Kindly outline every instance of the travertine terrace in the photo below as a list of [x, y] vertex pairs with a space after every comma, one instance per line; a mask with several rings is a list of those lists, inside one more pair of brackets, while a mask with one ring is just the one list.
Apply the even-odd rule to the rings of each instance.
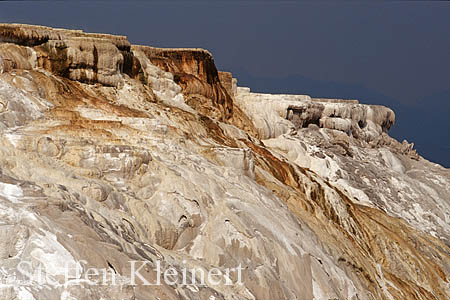
[[[396, 119], [390, 108], [336, 99], [315, 99], [305, 95], [277, 95], [253, 93], [249, 88], [239, 87], [232, 74], [217, 71], [211, 52], [200, 49], [168, 49], [130, 45], [126, 37], [19, 24], [0, 24], [0, 280], [12, 279], [21, 261], [43, 267], [48, 277], [58, 284], [45, 289], [34, 276], [28, 286], [0, 284], [0, 300], [105, 299], [253, 299], [264, 300], [449, 299], [450, 295], [450, 171], [421, 157], [408, 142], [398, 142], [387, 134]], [[131, 260], [151, 262], [140, 272], [149, 280], [155, 280], [157, 261], [163, 271], [172, 268], [224, 269], [243, 265], [242, 285], [210, 284], [191, 286], [163, 283], [152, 286], [127, 284]], [[63, 284], [64, 266], [67, 262], [87, 268], [109, 269], [125, 284], [91, 285], [72, 277], [78, 284]]]

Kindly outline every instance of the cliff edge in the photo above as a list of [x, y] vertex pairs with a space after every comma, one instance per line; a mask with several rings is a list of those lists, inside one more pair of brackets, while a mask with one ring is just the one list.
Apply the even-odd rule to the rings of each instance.
[[[169, 49], [131, 45], [126, 37], [20, 24], [0, 24], [0, 299], [10, 300], [57, 299], [245, 299], [360, 300], [387, 299], [448, 300], [450, 293], [450, 171], [421, 157], [408, 142], [399, 142], [387, 135], [395, 120], [395, 113], [387, 107], [361, 104], [358, 100], [316, 99], [306, 95], [279, 95], [255, 93], [238, 85], [231, 73], [217, 71], [211, 52], [201, 49]], [[17, 272], [24, 264], [34, 272]], [[214, 272], [214, 281], [202, 276]], [[160, 275], [170, 272], [169, 280]]]

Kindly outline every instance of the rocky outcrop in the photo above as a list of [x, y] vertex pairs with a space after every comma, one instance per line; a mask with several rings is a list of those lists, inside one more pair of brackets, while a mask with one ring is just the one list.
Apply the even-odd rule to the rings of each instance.
[[[199, 111], [203, 110], [206, 115], [223, 120], [233, 121], [233, 105], [231, 96], [232, 88], [227, 89], [222, 86], [212, 55], [208, 51], [201, 49], [165, 49], [143, 46], [131, 46], [126, 37], [103, 34], [97, 34], [85, 33], [79, 30], [73, 30], [55, 29], [43, 26], [12, 24], [0, 24], [0, 42], [7, 43], [0, 51], [0, 70], [9, 70], [13, 68], [24, 69], [30, 69], [36, 66], [47, 70], [55, 74], [77, 81], [90, 84], [100, 83], [107, 86], [118, 87], [121, 83], [121, 73], [142, 80], [155, 85], [156, 90], [158, 85], [149, 73], [143, 71], [151, 64], [167, 74], [171, 74], [168, 79], [175, 82], [176, 86], [181, 86], [186, 102]], [[234, 116], [238, 120], [243, 117]], [[142, 63], [143, 59], [149, 59]]]
[[44, 26], [17, 24], [0, 24], [0, 42], [5, 43], [12, 43], [24, 46], [29, 46], [31, 47], [41, 45], [51, 40], [62, 40], [79, 37], [104, 39], [109, 41], [115, 45], [120, 50], [130, 50], [130, 44], [125, 36], [93, 33], [85, 33], [81, 30], [58, 29]]
[[[130, 45], [126, 37], [103, 34], [87, 34], [77, 30], [70, 30], [54, 29], [42, 26], [35, 26], [15, 24], [2, 24], [0, 27], [0, 41], [24, 46], [33, 47], [35, 59], [37, 62], [38, 66], [50, 71], [58, 75], [82, 82], [91, 83], [100, 83], [109, 86], [117, 86], [121, 80], [119, 74], [123, 71], [124, 57], [123, 52], [129, 52]], [[13, 60], [15, 65], [20, 64], [20, 53], [24, 48], [18, 48], [5, 50], [0, 56], [9, 56], [5, 53], [16, 53], [17, 58]]]
[[306, 95], [279, 95], [252, 93], [247, 88], [238, 88], [238, 92], [235, 98], [238, 104], [248, 116], [250, 116], [258, 130], [260, 137], [264, 139], [273, 138], [290, 131], [308, 127], [310, 125], [342, 131], [349, 135], [368, 142], [374, 140], [382, 134], [387, 132], [395, 122], [395, 113], [390, 109], [382, 106], [372, 105], [363, 105], [353, 100], [348, 101], [335, 99], [313, 99]]
[[0, 54], [1, 52], [0, 61], [0, 73], [7, 72], [16, 69], [29, 70], [36, 67], [36, 55], [32, 49], [18, 46], [13, 44], [0, 44]]
[[[263, 143], [287, 159], [302, 167], [310, 169], [345, 190], [362, 204], [376, 207], [407, 220], [417, 228], [426, 231], [432, 231], [448, 243], [450, 239], [447, 226], [443, 226], [447, 221], [447, 216], [442, 215], [435, 218], [424, 220], [420, 212], [430, 210], [430, 215], [437, 215], [439, 210], [448, 211], [450, 195], [440, 191], [444, 186], [437, 187], [431, 182], [445, 182], [448, 172], [438, 169], [423, 161], [407, 140], [401, 143], [388, 136], [387, 132], [396, 120], [392, 110], [382, 106], [359, 104], [358, 100], [326, 99], [312, 99], [305, 95], [275, 95], [250, 93], [248, 88], [239, 88], [235, 101], [251, 118], [263, 139]], [[419, 179], [411, 174], [425, 171], [435, 169], [429, 177]], [[436, 198], [432, 196], [420, 198], [425, 181], [429, 190]], [[400, 176], [404, 184], [397, 185]], [[437, 209], [436, 202], [440, 204]]]
[[[0, 217], [0, 284], [0, 299], [259, 299], [353, 299], [388, 299], [447, 300], [449, 295], [450, 257], [449, 199], [450, 171], [421, 158], [409, 143], [393, 140], [387, 132], [395, 121], [391, 109], [336, 99], [315, 99], [305, 95], [274, 95], [253, 93], [242, 87], [230, 96], [230, 74], [218, 73], [208, 52], [194, 49], [168, 50], [139, 46], [128, 49], [118, 44], [122, 39], [88, 35], [81, 32], [19, 25], [2, 25], [0, 34], [7, 43], [0, 44]], [[242, 285], [208, 282], [204, 284], [182, 285], [183, 268], [222, 271], [242, 265]], [[161, 278], [160, 286], [132, 285], [130, 260], [149, 262], [139, 273], [153, 284], [158, 276], [157, 268], [178, 271], [178, 282], [169, 285]], [[18, 265], [29, 261], [34, 269], [43, 268], [49, 281], [42, 283], [33, 273], [27, 278], [17, 273]], [[109, 271], [105, 276], [90, 274], [92, 280], [103, 280], [104, 286], [84, 280], [89, 268]], [[79, 274], [71, 273], [70, 284], [64, 281], [65, 264], [82, 267]], [[103, 51], [96, 63], [90, 58], [95, 49]], [[237, 273], [226, 277], [236, 283]], [[94, 65], [102, 67], [93, 74]]]
[[234, 97], [236, 91], [233, 80], [232, 74], [229, 72], [219, 71], [218, 73], [220, 81], [222, 85], [230, 96]]
[[211, 116], [225, 120], [232, 118], [233, 114], [233, 105], [231, 96], [221, 84], [218, 71], [215, 66], [211, 53], [202, 49], [173, 49], [157, 48], [145, 46], [132, 46], [133, 51], [138, 51], [144, 53], [151, 63], [164, 71], [173, 74], [175, 82], [182, 87], [183, 93], [187, 98], [188, 103], [196, 109], [205, 111], [205, 115]]
[[41, 67], [61, 76], [64, 76], [77, 81], [88, 83], [100, 83], [107, 86], [118, 86], [120, 82], [120, 73], [123, 67], [123, 57], [118, 48], [108, 40], [93, 38], [78, 37], [65, 40], [51, 40], [37, 48], [38, 52], [38, 63]]

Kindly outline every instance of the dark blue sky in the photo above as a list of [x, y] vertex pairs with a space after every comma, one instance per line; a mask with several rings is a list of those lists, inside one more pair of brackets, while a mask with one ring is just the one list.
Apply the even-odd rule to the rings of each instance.
[[208, 49], [214, 54], [216, 64], [220, 69], [232, 71], [242, 85], [248, 85], [254, 90], [293, 93], [305, 93], [313, 96], [358, 98], [363, 103], [385, 104], [395, 109], [397, 116], [397, 123], [391, 132], [394, 137], [414, 141], [421, 154], [427, 158], [450, 167], [450, 2], [327, 2], [229, 1], [225, 2], [203, 1], [190, 2], [174, 1], [97, 1], [60, 1], [56, 2], [34, 1], [15, 2], [0, 2], [0, 22], [27, 23], [127, 35], [131, 43], [167, 47], [200, 47]]

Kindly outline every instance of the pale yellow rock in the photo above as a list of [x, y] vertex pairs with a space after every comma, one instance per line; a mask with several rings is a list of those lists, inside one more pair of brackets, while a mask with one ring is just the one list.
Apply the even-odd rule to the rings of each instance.
[[[1, 49], [16, 63], [13, 69], [0, 61], [0, 165], [0, 275], [12, 278], [19, 264], [26, 261], [47, 268], [50, 278], [62, 284], [64, 263], [85, 265], [84, 276], [88, 267], [110, 270], [125, 282], [130, 279], [130, 260], [151, 261], [141, 272], [147, 280], [156, 281], [156, 262], [160, 261], [162, 272], [172, 267], [180, 272], [186, 267], [207, 270], [242, 267], [242, 285], [213, 284], [209, 282], [202, 286], [167, 285], [151, 286], [122, 284], [114, 285], [107, 275], [107, 285], [80, 284], [46, 289], [35, 280], [26, 289], [19, 286], [0, 286], [1, 299], [168, 299], [277, 299], [361, 299], [427, 299], [447, 300], [449, 294], [450, 258], [449, 250], [450, 172], [421, 158], [407, 142], [399, 143], [386, 134], [395, 119], [392, 111], [386, 107], [364, 105], [354, 101], [314, 99], [305, 95], [276, 95], [251, 93], [249, 89], [239, 88], [230, 96], [220, 82], [210, 52], [197, 49], [166, 49], [135, 47], [131, 51], [125, 38], [32, 26], [0, 24]], [[234, 272], [229, 278], [235, 282], [238, 276]]]

